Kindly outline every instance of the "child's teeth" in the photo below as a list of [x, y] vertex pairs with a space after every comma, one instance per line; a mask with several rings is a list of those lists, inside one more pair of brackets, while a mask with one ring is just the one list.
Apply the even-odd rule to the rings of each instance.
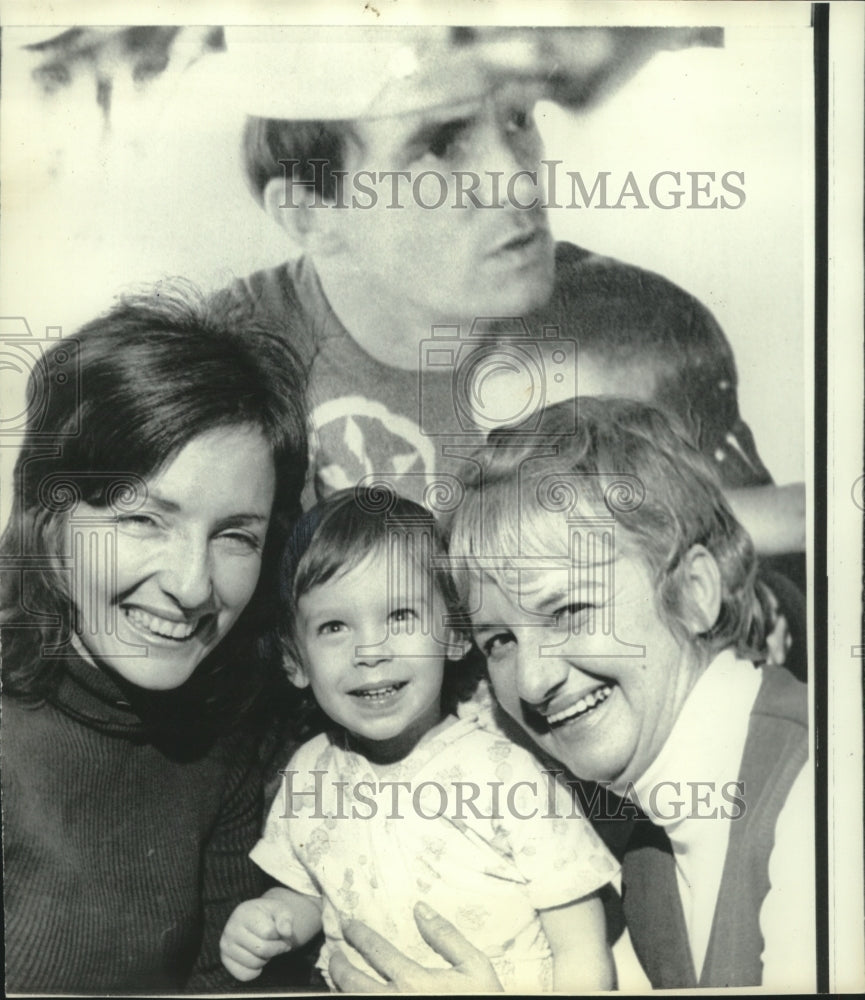
[[361, 697], [372, 700], [382, 699], [391, 695], [397, 691], [398, 687], [396, 685], [392, 685], [385, 688], [379, 688], [371, 690], [355, 692], [355, 694]]

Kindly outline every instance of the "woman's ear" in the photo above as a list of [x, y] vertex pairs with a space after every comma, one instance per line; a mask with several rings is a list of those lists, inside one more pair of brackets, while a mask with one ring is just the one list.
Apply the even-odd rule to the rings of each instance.
[[680, 582], [684, 599], [683, 609], [692, 619], [691, 623], [695, 634], [699, 634], [709, 631], [715, 624], [721, 611], [722, 587], [720, 570], [714, 556], [702, 545], [696, 544], [687, 551], [680, 564]]
[[321, 255], [333, 249], [336, 237], [332, 223], [335, 210], [332, 205], [324, 202], [311, 186], [296, 183], [291, 185], [283, 178], [274, 177], [264, 186], [263, 199], [265, 211], [287, 234], [292, 242], [305, 252]]

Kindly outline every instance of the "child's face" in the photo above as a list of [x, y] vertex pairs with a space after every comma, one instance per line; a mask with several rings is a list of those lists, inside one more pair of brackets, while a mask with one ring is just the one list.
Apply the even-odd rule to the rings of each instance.
[[[551, 293], [554, 271], [554, 245], [544, 209], [543, 170], [534, 183], [520, 171], [539, 171], [542, 143], [533, 118], [534, 98], [512, 85], [492, 95], [408, 114], [359, 120], [353, 123], [361, 145], [348, 156], [345, 200], [351, 205], [354, 196], [362, 208], [328, 209], [334, 217], [344, 254], [362, 269], [378, 301], [396, 300], [402, 310], [408, 305], [416, 306], [426, 320], [469, 320], [477, 316], [520, 315], [545, 303]], [[351, 188], [358, 171], [408, 171], [409, 177], [376, 181], [377, 204], [366, 208], [371, 198]], [[459, 186], [465, 192], [475, 182], [473, 196], [458, 193]], [[481, 207], [501, 203], [504, 207]]]
[[[497, 574], [496, 581], [485, 575], [474, 583], [471, 594], [475, 641], [485, 655], [496, 696], [504, 708], [544, 750], [582, 779], [611, 781], [618, 789], [640, 778], [665, 743], [700, 669], [697, 650], [679, 640], [657, 613], [654, 580], [644, 560], [620, 545], [614, 555], [578, 567]], [[588, 554], [588, 531], [578, 530], [582, 552]], [[565, 551], [562, 537], [549, 551]]]
[[302, 662], [293, 681], [300, 687], [310, 686], [318, 704], [330, 718], [353, 734], [363, 746], [394, 759], [407, 754], [425, 732], [441, 720], [440, 699], [447, 645], [440, 640], [445, 603], [430, 578], [412, 558], [399, 560], [398, 572], [389, 572], [388, 555], [384, 550], [371, 553], [356, 567], [303, 594], [297, 602], [296, 627]]

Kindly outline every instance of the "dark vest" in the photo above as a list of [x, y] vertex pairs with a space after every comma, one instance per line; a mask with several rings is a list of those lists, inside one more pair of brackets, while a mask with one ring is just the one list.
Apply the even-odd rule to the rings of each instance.
[[743, 783], [744, 814], [731, 822], [729, 843], [701, 979], [696, 979], [678, 888], [672, 847], [664, 831], [645, 818], [637, 822], [623, 861], [623, 902], [626, 920], [635, 951], [654, 988], [745, 987], [761, 985], [763, 940], [759, 925], [760, 908], [769, 890], [768, 867], [778, 816], [798, 775], [808, 758], [807, 688], [783, 668], [764, 667], [760, 689], [751, 714], [738, 780]]

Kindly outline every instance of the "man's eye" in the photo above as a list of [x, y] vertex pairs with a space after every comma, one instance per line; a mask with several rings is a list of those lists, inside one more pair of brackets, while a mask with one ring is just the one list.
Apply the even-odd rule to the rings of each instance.
[[456, 151], [465, 129], [465, 122], [454, 122], [447, 124], [436, 130], [429, 140], [427, 147], [429, 152], [438, 159], [450, 158]]
[[534, 117], [531, 109], [523, 107], [517, 107], [510, 110], [507, 116], [507, 130], [513, 133], [526, 131], [530, 129], [534, 126]]

